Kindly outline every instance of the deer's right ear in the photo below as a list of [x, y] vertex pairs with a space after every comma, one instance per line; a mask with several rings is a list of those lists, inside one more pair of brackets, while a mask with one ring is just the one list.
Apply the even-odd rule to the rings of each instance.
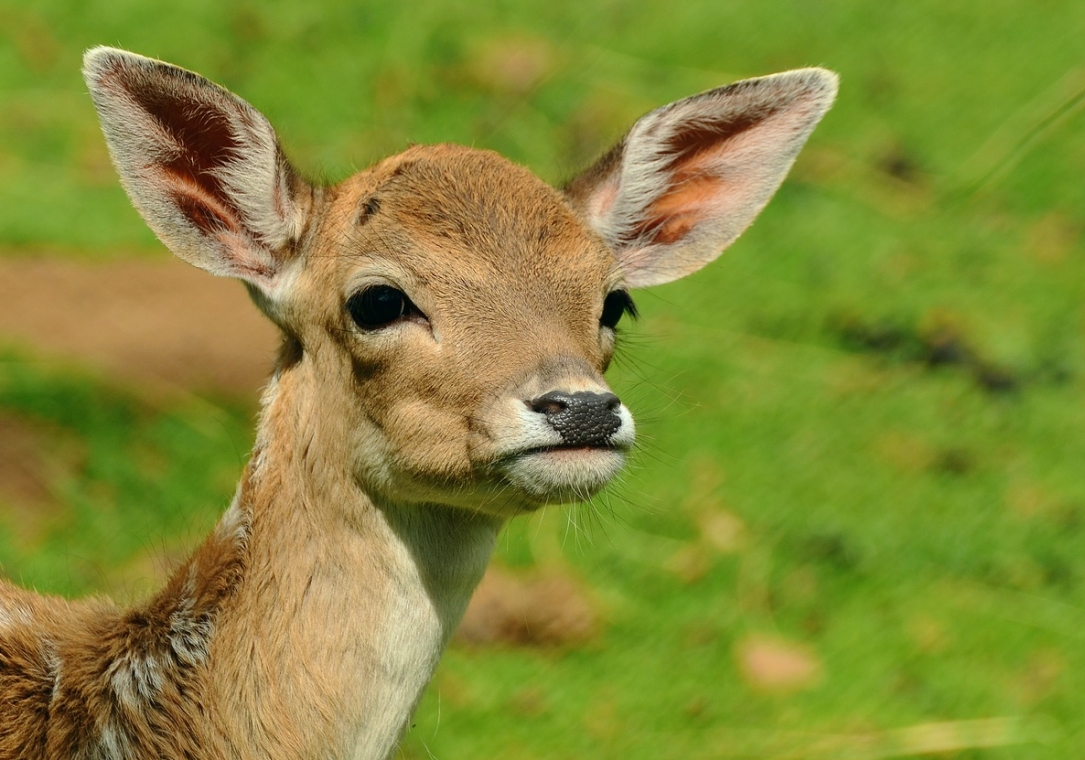
[[282, 295], [285, 269], [305, 222], [306, 203], [301, 199], [307, 188], [286, 162], [269, 121], [246, 102], [196, 74], [168, 64], [115, 49], [100, 47], [89, 50], [84, 59], [84, 76], [94, 101], [113, 161], [130, 198], [151, 229], [176, 256], [214, 274], [242, 279], [273, 300]]

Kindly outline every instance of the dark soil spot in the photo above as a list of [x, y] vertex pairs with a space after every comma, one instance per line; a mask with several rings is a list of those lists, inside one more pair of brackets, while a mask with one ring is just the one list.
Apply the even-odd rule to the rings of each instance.
[[585, 595], [571, 579], [559, 576], [527, 578], [513, 576], [496, 568], [490, 568], [477, 589], [457, 633], [458, 641], [473, 646], [511, 645], [526, 646], [569, 646], [585, 644], [596, 636], [601, 623], [594, 608]]
[[919, 163], [901, 147], [897, 146], [890, 150], [884, 155], [879, 163], [879, 167], [882, 171], [898, 180], [909, 183], [916, 183], [920, 181], [921, 175]]
[[941, 452], [934, 463], [933, 467], [936, 471], [951, 475], [966, 475], [974, 469], [975, 465], [972, 455], [964, 449], [953, 448]]
[[858, 569], [861, 563], [861, 557], [858, 549], [844, 534], [832, 532], [813, 535], [807, 537], [801, 541], [797, 554], [799, 559], [816, 564], [827, 565], [839, 571], [854, 571]]
[[[852, 315], [834, 317], [828, 321], [827, 329], [845, 350], [876, 355], [894, 361], [918, 363], [932, 370], [945, 368], [956, 369], [966, 372], [977, 386], [990, 394], [1005, 395], [1021, 390], [1025, 380], [1022, 374], [985, 359], [960, 333], [948, 328], [926, 331], [914, 327], [884, 322], [868, 322]], [[1035, 373], [1032, 379], [1037, 381], [1058, 379], [1059, 383], [1068, 380], [1067, 370], [1060, 367], [1058, 373]]]

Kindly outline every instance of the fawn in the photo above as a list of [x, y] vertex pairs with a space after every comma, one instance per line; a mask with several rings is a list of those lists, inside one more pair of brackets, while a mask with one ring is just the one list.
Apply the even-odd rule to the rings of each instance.
[[740, 82], [664, 106], [639, 119], [618, 146], [560, 191], [493, 153], [450, 145], [415, 146], [331, 187], [307, 183], [290, 167], [266, 118], [230, 92], [185, 69], [103, 46], [87, 52], [83, 69], [115, 166], [132, 201], [159, 239], [178, 257], [209, 272], [243, 280], [258, 308], [282, 330], [282, 346], [264, 395], [255, 446], [232, 503], [213, 532], [157, 595], [128, 610], [99, 599], [75, 602], [41, 596], [0, 581], [0, 759], [389, 758], [490, 556], [498, 531], [511, 516], [591, 496], [616, 475], [634, 444], [634, 419], [604, 381], [620, 318], [635, 311], [628, 289], [673, 281], [708, 264], [749, 225], [781, 183], [798, 152], [835, 97], [837, 77], [824, 69], [806, 69]]

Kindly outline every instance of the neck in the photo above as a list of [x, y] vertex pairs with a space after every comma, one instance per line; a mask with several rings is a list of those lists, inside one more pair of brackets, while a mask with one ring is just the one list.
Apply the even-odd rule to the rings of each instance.
[[316, 434], [303, 404], [286, 382], [270, 390], [255, 455], [233, 505], [215, 534], [226, 535], [245, 525], [243, 578], [218, 621], [209, 649], [210, 687], [224, 723], [224, 737], [242, 737], [233, 749], [241, 757], [320, 756], [381, 759], [391, 755], [488, 561], [501, 521], [445, 506], [379, 503], [360, 488], [335, 446]]

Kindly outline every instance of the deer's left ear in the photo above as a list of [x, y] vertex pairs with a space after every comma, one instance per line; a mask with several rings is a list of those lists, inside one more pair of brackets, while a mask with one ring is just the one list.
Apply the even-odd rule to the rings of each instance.
[[691, 97], [653, 111], [637, 121], [625, 138], [595, 165], [565, 186], [567, 196], [589, 223], [615, 250], [629, 285], [636, 287], [665, 283], [694, 272], [712, 261], [745, 230], [779, 187], [804, 143], [836, 97], [838, 77], [825, 69], [810, 68], [740, 82]]

